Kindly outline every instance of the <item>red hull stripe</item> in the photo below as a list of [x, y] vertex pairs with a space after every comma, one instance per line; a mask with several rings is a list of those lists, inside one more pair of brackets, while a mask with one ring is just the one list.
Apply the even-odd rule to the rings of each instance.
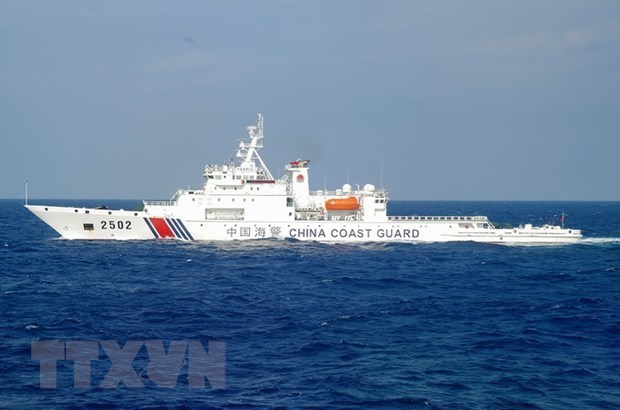
[[161, 238], [174, 238], [175, 236], [174, 234], [163, 218], [149, 218], [150, 221]]

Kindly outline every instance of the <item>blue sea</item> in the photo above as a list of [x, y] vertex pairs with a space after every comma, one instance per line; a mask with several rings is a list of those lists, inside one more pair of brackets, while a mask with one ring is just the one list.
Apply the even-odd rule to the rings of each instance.
[[[580, 244], [553, 246], [510, 246], [469, 243], [343, 245], [277, 240], [219, 243], [186, 243], [168, 240], [87, 242], [63, 240], [15, 200], [1, 200], [0, 209], [0, 408], [287, 408], [534, 409], [620, 409], [620, 202], [455, 202], [393, 201], [388, 206], [391, 215], [420, 214], [487, 215], [497, 223], [558, 223], [561, 212], [567, 213], [566, 225], [582, 229], [586, 239]], [[156, 341], [171, 353], [173, 344], [199, 343], [210, 356], [213, 342], [225, 347], [225, 357], [218, 362], [225, 370], [224, 385], [213, 386], [206, 372], [204, 387], [197, 387], [190, 377], [191, 349], [184, 353], [179, 365], [168, 370], [179, 377], [169, 386], [161, 386], [148, 368], [154, 360], [143, 341]], [[66, 357], [53, 361], [55, 386], [43, 389], [41, 373], [50, 374], [33, 350], [41, 342], [60, 343], [62, 355], [71, 342], [94, 342], [96, 358], [89, 362], [88, 378], [75, 387], [76, 362]], [[90, 207], [104, 203], [111, 207], [130, 209], [139, 201], [52, 200], [30, 202]], [[139, 349], [122, 359], [110, 357], [103, 344], [111, 342], [128, 353], [130, 345]], [[117, 375], [117, 385], [104, 384], [110, 375]], [[113, 371], [124, 364], [125, 374]]]

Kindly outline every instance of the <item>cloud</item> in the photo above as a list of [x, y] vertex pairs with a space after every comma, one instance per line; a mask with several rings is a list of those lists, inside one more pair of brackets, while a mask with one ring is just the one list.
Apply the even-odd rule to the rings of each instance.
[[148, 64], [146, 69], [153, 74], [165, 74], [181, 72], [223, 69], [228, 70], [237, 67], [255, 67], [275, 64], [277, 62], [271, 58], [242, 55], [220, 55], [203, 51], [194, 51], [161, 58]]
[[596, 37], [592, 31], [591, 31], [581, 29], [568, 32], [564, 37], [564, 42], [568, 47], [573, 48], [582, 48], [587, 46], [595, 41]]
[[219, 64], [219, 60], [213, 56], [203, 51], [197, 51], [193, 52], [180, 54], [164, 58], [151, 64], [151, 68], [157, 72], [170, 72], [197, 69], [208, 67], [212, 67]]
[[521, 54], [542, 52], [561, 51], [568, 49], [576, 49], [588, 47], [595, 42], [597, 38], [596, 34], [593, 30], [583, 29], [578, 29], [559, 34], [547, 33], [539, 33], [527, 34], [519, 36], [499, 39], [488, 39], [467, 45], [460, 50], [460, 54], [471, 55], [496, 55]]

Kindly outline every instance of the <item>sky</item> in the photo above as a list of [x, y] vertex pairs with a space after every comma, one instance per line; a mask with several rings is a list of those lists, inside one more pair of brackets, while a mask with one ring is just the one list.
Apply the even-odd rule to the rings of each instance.
[[310, 159], [310, 182], [312, 190], [370, 183], [386, 188], [392, 199], [427, 200], [620, 200], [620, 2], [616, 0], [398, 1], [333, 0], [291, 1], [38, 1], [0, 0], [0, 198], [22, 198], [26, 179], [32, 198], [167, 199], [180, 187], [200, 188], [205, 164], [228, 161], [259, 111], [265, 115], [265, 148], [260, 152], [274, 176], [282, 175], [285, 164], [299, 158]]

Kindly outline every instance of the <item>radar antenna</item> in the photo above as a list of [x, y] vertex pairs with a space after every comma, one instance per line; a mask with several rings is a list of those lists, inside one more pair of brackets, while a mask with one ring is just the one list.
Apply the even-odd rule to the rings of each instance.
[[239, 145], [236, 156], [242, 159], [241, 168], [256, 170], [255, 160], [259, 162], [263, 177], [259, 179], [266, 179], [273, 180], [273, 177], [266, 165], [258, 153], [258, 150], [263, 147], [262, 141], [264, 137], [263, 131], [264, 119], [262, 113], [258, 113], [258, 120], [256, 125], [248, 126], [247, 129], [250, 141], [248, 142], [242, 140]]

